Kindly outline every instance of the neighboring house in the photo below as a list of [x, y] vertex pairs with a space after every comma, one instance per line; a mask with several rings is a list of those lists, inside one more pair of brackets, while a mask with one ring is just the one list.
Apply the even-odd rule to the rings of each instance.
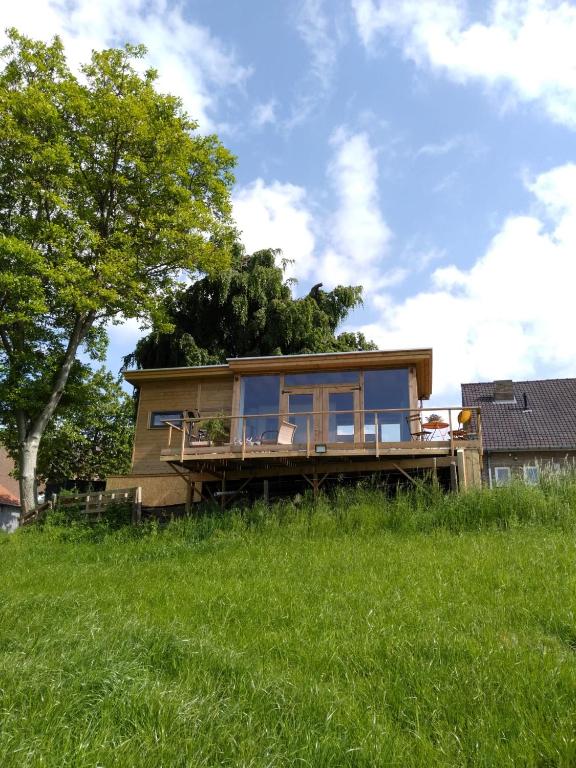
[[19, 499], [19, 485], [18, 480], [13, 477], [11, 473], [14, 471], [14, 462], [8, 455], [4, 448], [0, 445], [0, 484], [11, 494]]
[[10, 532], [16, 529], [19, 523], [20, 509], [20, 499], [9, 492], [7, 488], [0, 484], [0, 531], [6, 531]]
[[20, 511], [19, 483], [10, 475], [14, 468], [14, 464], [4, 449], [0, 445], [0, 530], [9, 531], [15, 530], [18, 526]]
[[461, 384], [463, 408], [480, 408], [482, 445], [484, 450], [483, 463], [483, 481], [491, 485], [507, 483], [514, 478], [522, 478], [528, 482], [536, 482], [543, 471], [556, 471], [563, 467], [572, 466], [576, 456], [576, 379], [570, 378], [512, 382], [508, 379], [491, 382]]
[[455, 425], [459, 408], [439, 410], [443, 420], [433, 429], [423, 423], [433, 409], [421, 409], [422, 401], [430, 398], [432, 381], [432, 350], [424, 349], [398, 351], [373, 351], [230, 359], [223, 365], [126, 371], [125, 378], [140, 390], [131, 475], [108, 478], [107, 489], [141, 486], [144, 506], [188, 505], [203, 498], [218, 498], [222, 504], [241, 491], [254, 497], [294, 491], [301, 487], [312, 487], [316, 491], [327, 480], [353, 479], [378, 472], [391, 473], [402, 479], [424, 470], [435, 471], [444, 482], [466, 486], [480, 483], [480, 442], [452, 439], [449, 424]]

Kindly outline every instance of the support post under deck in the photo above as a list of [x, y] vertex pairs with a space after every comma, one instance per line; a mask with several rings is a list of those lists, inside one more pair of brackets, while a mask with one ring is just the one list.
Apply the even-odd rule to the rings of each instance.
[[450, 485], [452, 492], [458, 492], [458, 475], [456, 462], [450, 462]]

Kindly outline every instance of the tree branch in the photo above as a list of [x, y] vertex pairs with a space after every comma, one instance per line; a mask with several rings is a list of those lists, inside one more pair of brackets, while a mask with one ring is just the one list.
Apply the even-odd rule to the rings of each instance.
[[96, 313], [92, 311], [83, 317], [78, 315], [61, 364], [56, 374], [49, 397], [44, 407], [30, 426], [29, 436], [41, 437], [49, 421], [53, 415], [59, 403], [65, 388], [79, 346], [93, 323]]
[[7, 332], [5, 328], [0, 328], [0, 339], [1, 341], [7, 356], [11, 361], [13, 352], [13, 347], [10, 340]]

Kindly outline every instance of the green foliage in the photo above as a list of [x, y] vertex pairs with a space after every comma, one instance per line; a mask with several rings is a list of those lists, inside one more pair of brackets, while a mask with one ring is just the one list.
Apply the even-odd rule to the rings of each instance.
[[[110, 474], [124, 474], [130, 470], [135, 417], [135, 401], [123, 391], [120, 381], [103, 368], [95, 372], [87, 366], [78, 366], [68, 385], [67, 390], [54, 417], [45, 431], [38, 455], [37, 476], [40, 480], [58, 481], [71, 479], [84, 480], [104, 479]], [[16, 462], [18, 457], [18, 435], [9, 413], [5, 424], [0, 430], [0, 439]]]
[[361, 303], [362, 288], [340, 286], [329, 292], [323, 291], [318, 284], [305, 297], [294, 299], [291, 290], [292, 281], [285, 279], [285, 261], [278, 266], [279, 250], [267, 249], [248, 256], [240, 244], [235, 244], [233, 252], [231, 268], [199, 279], [188, 288], [168, 299], [165, 308], [174, 330], [166, 334], [159, 328], [139, 341], [134, 353], [125, 359], [127, 365], [135, 364], [142, 368], [223, 363], [228, 357], [234, 357], [375, 349], [374, 345], [359, 333], [346, 332], [336, 335], [337, 328], [352, 310]]
[[[2, 669], [0, 759], [3, 768], [50, 766], [151, 768], [157, 766], [402, 766], [406, 768], [461, 766], [573, 766], [576, 762], [576, 662], [575, 483], [565, 480], [538, 488], [503, 488], [481, 494], [443, 495], [425, 485], [394, 500], [373, 491], [341, 492], [336, 499], [236, 512], [180, 521], [160, 530], [155, 524], [109, 531], [51, 526], [0, 537], [0, 665]], [[423, 518], [422, 534], [413, 523]]]
[[120, 381], [115, 379], [110, 373], [102, 369], [94, 373], [90, 373], [82, 384], [71, 387], [67, 398], [48, 427], [40, 447], [37, 473], [40, 478], [54, 481], [68, 479], [104, 479], [111, 474], [125, 474], [130, 470], [135, 418], [135, 401], [123, 391]]
[[[165, 297], [177, 288], [184, 272], [219, 269], [227, 263], [229, 245], [233, 238], [230, 197], [234, 159], [215, 136], [194, 136], [195, 122], [188, 117], [178, 99], [155, 91], [155, 71], [149, 70], [140, 76], [135, 67], [146, 51], [138, 46], [94, 52], [79, 79], [70, 70], [59, 38], [48, 44], [32, 41], [11, 29], [8, 44], [0, 53], [0, 248], [0, 408], [12, 416], [32, 464], [39, 440], [65, 389], [82, 345], [94, 359], [102, 356], [106, 340], [105, 325], [129, 317], [162, 324]], [[32, 480], [31, 467], [24, 474]]]
[[208, 439], [215, 442], [224, 442], [228, 440], [230, 435], [230, 419], [223, 418], [223, 414], [202, 421], [199, 425], [201, 430], [205, 432]]

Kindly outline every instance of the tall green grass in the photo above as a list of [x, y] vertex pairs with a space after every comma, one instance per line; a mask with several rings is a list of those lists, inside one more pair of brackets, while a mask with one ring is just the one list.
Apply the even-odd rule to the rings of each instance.
[[576, 484], [568, 477], [535, 487], [517, 486], [460, 495], [446, 495], [430, 484], [393, 498], [369, 489], [347, 490], [321, 500], [215, 513], [161, 527], [93, 528], [52, 518], [42, 528], [0, 538], [0, 766], [142, 767], [179, 766], [576, 766]]
[[[298, 501], [286, 500], [269, 506], [258, 502], [251, 506], [222, 510], [216, 505], [202, 509], [200, 513], [176, 520], [162, 529], [154, 521], [135, 528], [123, 524], [131, 518], [130, 507], [111, 507], [107, 520], [97, 525], [85, 525], [82, 510], [58, 509], [49, 515], [43, 526], [44, 537], [68, 540], [102, 541], [107, 538], [142, 538], [162, 532], [164, 539], [204, 539], [224, 533], [234, 535], [259, 533], [287, 535], [338, 535], [353, 532], [372, 534], [385, 531], [412, 533], [428, 533], [438, 529], [456, 533], [494, 528], [506, 529], [520, 525], [547, 525], [569, 530], [576, 529], [576, 475], [561, 474], [546, 477], [537, 485], [531, 486], [520, 482], [492, 489], [478, 489], [459, 494], [447, 493], [435, 482], [419, 480], [407, 490], [400, 490], [396, 493], [374, 489], [370, 485], [338, 489], [315, 500], [311, 493]], [[35, 529], [27, 529], [19, 533], [35, 535]]]

